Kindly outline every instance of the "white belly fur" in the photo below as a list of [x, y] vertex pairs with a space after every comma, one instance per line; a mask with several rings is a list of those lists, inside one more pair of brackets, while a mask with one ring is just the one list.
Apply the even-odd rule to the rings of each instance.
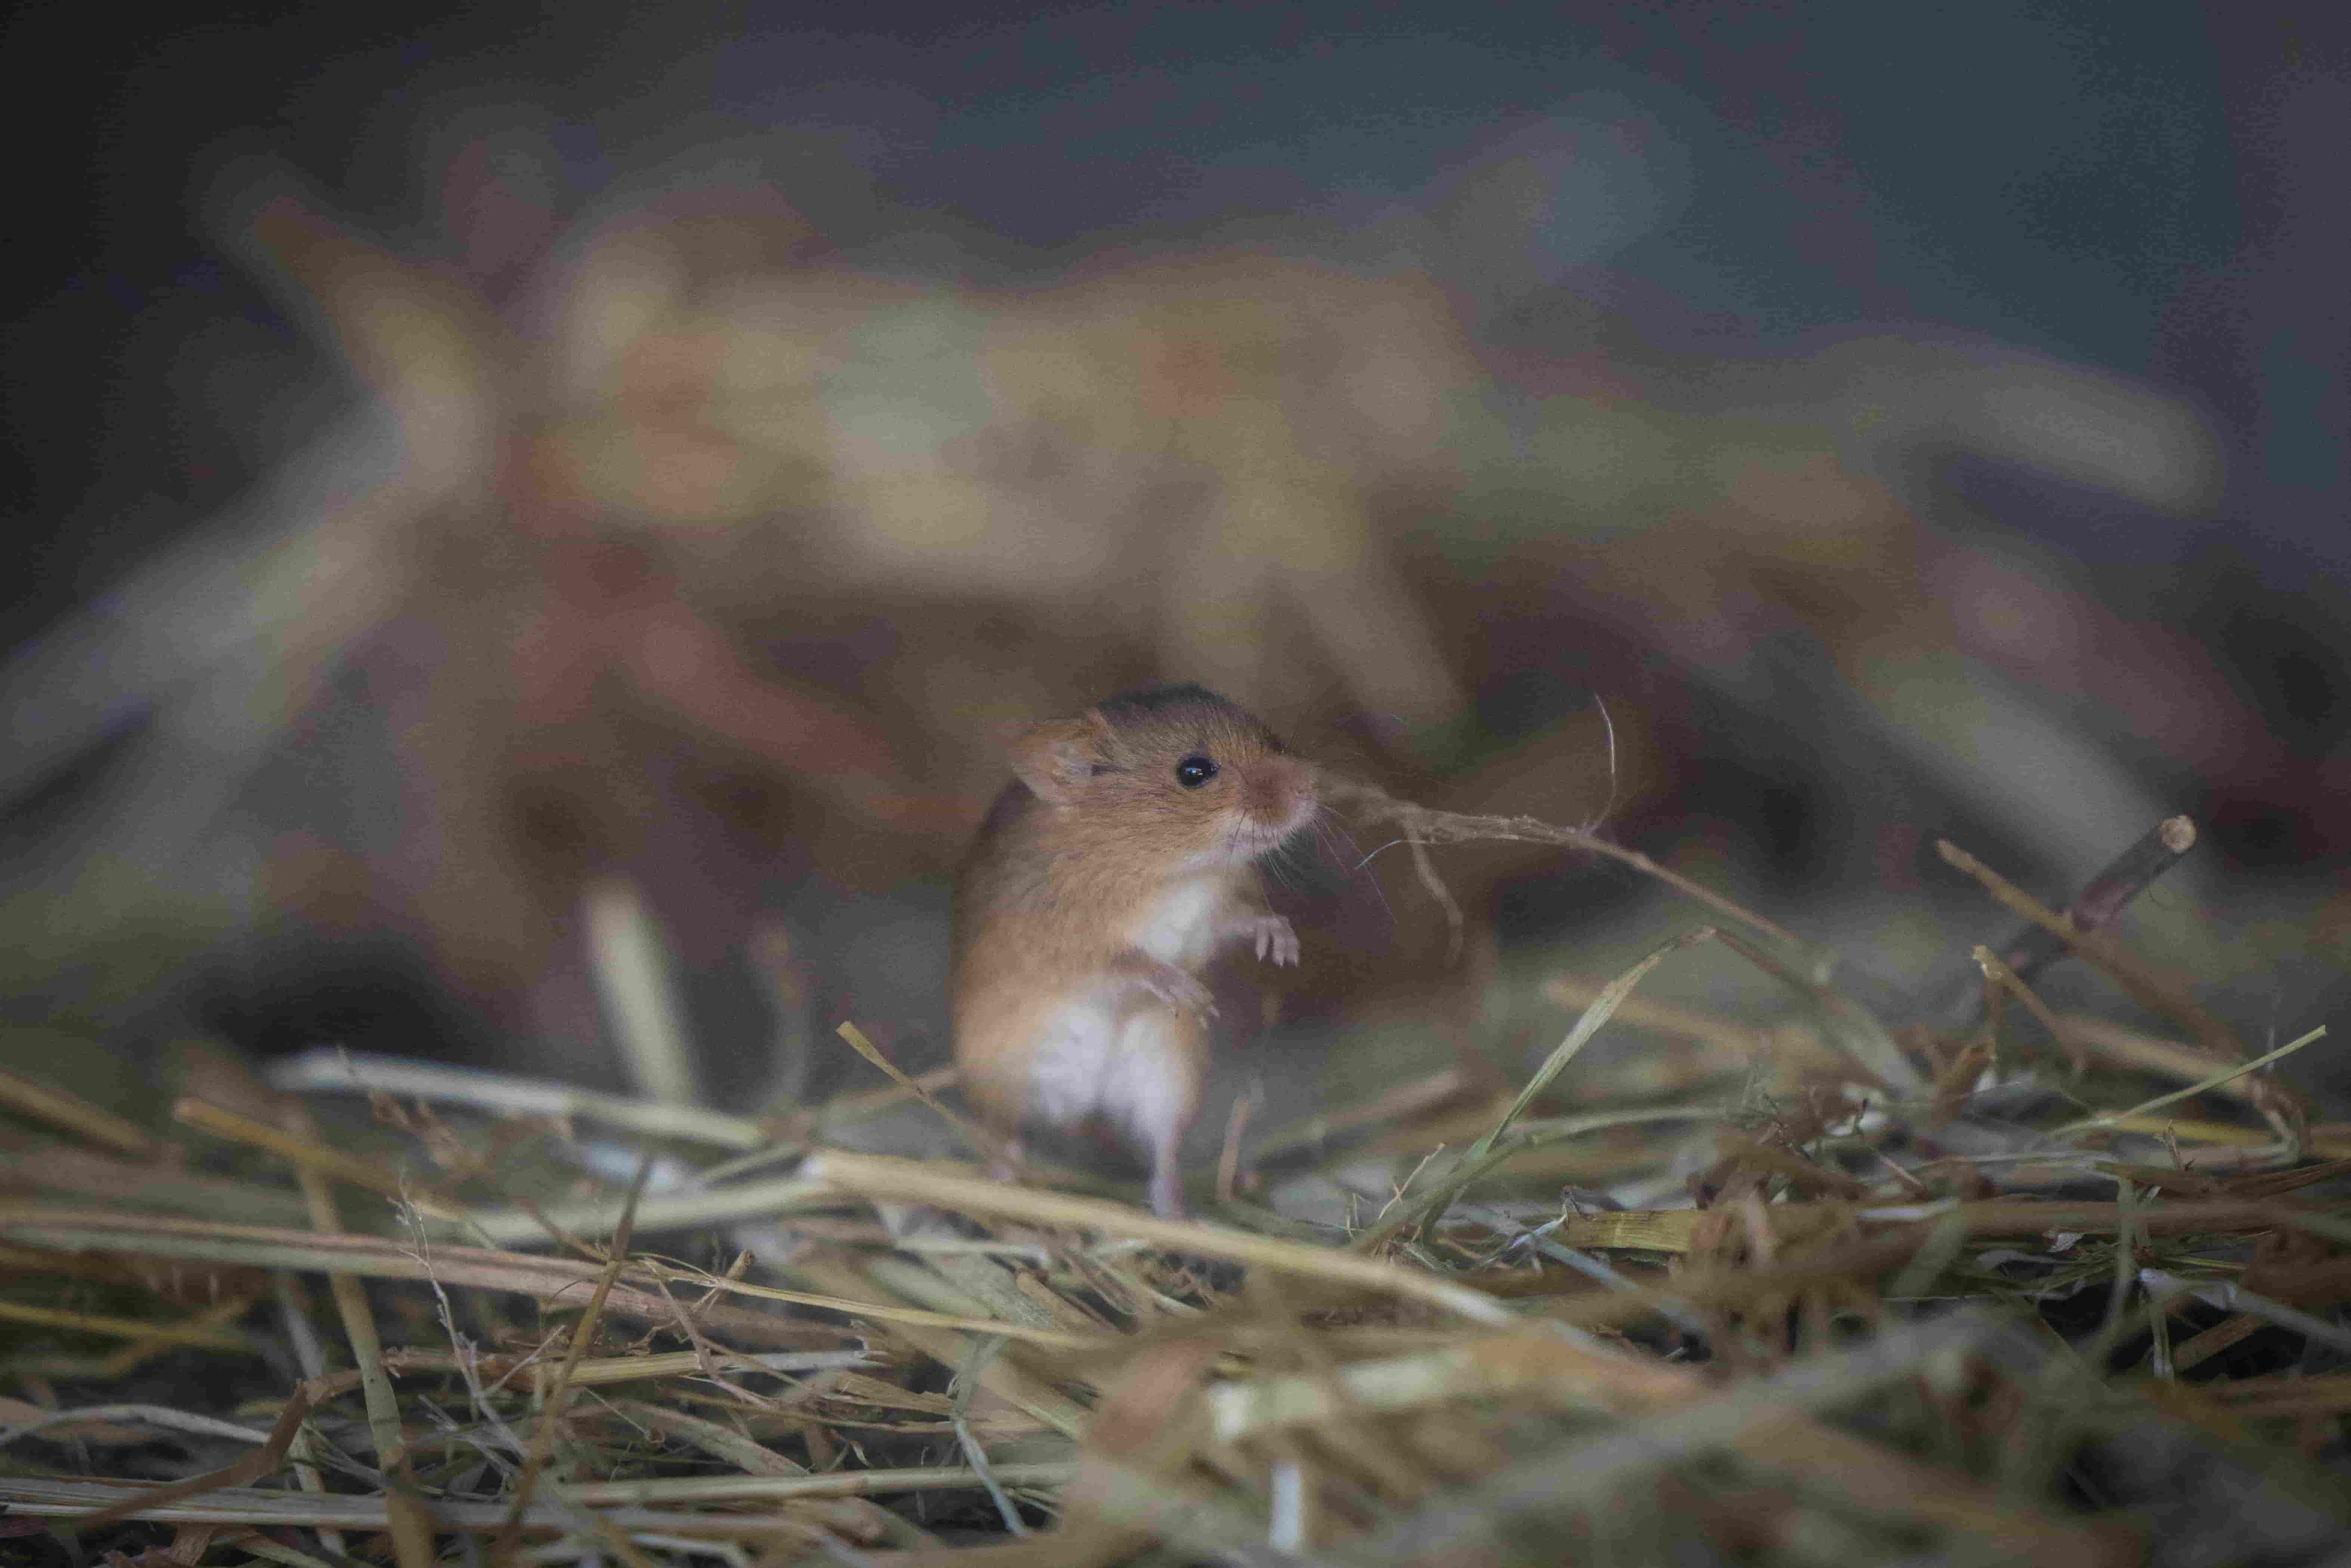
[[[1129, 1133], [1148, 1150], [1174, 1138], [1188, 1117], [1195, 1091], [1187, 1050], [1173, 1032], [1182, 1026], [1165, 1006], [1144, 1000], [1133, 986], [1113, 984], [1074, 998], [1043, 1024], [1032, 1061], [1030, 1103], [1042, 1120], [1069, 1127], [1097, 1114]], [[1177, 881], [1123, 933], [1129, 946], [1151, 957], [1192, 971], [1204, 964], [1232, 929], [1231, 873], [1221, 872]]]
[[1231, 915], [1231, 873], [1220, 872], [1176, 882], [1145, 911], [1126, 934], [1129, 944], [1148, 956], [1189, 970], [1206, 962], [1228, 930]]
[[1192, 1091], [1179, 1043], [1170, 1036], [1177, 1022], [1164, 1006], [1134, 1006], [1131, 995], [1109, 998], [1092, 997], [1071, 1002], [1049, 1020], [1040, 1033], [1031, 1068], [1031, 1103], [1041, 1120], [1069, 1127], [1098, 1114], [1126, 1131], [1147, 1149], [1155, 1146], [1187, 1115]]

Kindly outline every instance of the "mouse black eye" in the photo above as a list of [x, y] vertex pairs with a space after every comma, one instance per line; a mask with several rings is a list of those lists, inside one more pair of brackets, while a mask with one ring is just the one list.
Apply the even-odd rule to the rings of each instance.
[[1205, 756], [1195, 755], [1185, 758], [1176, 765], [1175, 773], [1177, 780], [1185, 789], [1197, 789], [1217, 776], [1219, 768], [1214, 760]]

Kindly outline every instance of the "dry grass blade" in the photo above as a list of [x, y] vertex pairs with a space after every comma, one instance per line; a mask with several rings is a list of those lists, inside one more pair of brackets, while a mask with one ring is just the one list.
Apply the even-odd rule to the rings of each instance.
[[1833, 1039], [1882, 1087], [1898, 1097], [1915, 1097], [1924, 1092], [1925, 1082], [1881, 1023], [1869, 1010], [1848, 999], [1821, 979], [1804, 972], [1735, 932], [1718, 933], [1725, 945], [1810, 1000]]
[[772, 1131], [755, 1120], [698, 1106], [668, 1105], [601, 1094], [559, 1083], [337, 1048], [312, 1051], [272, 1063], [266, 1077], [270, 1086], [283, 1092], [338, 1091], [461, 1103], [502, 1114], [592, 1121], [653, 1136], [746, 1151], [766, 1148]]
[[[871, 1496], [985, 1488], [981, 1477], [966, 1467], [904, 1467], [799, 1477], [705, 1477], [667, 1480], [579, 1483], [565, 1489], [563, 1503], [536, 1505], [525, 1519], [526, 1530], [568, 1528], [577, 1508], [613, 1509], [612, 1522], [633, 1529], [632, 1507], [715, 1501], [745, 1502]], [[207, 1487], [202, 1502], [135, 1500], [120, 1516], [191, 1522], [320, 1525], [355, 1531], [390, 1528], [385, 1499], [248, 1490]], [[43, 1517], [72, 1517], [122, 1499], [126, 1484], [0, 1477], [0, 1501], [15, 1511]], [[796, 1532], [799, 1527], [749, 1515], [679, 1512], [663, 1514], [648, 1527], [671, 1529], [681, 1534]], [[435, 1500], [429, 1511], [434, 1529], [492, 1535], [505, 1527], [507, 1504]], [[998, 1483], [1016, 1487], [1054, 1487], [1073, 1479], [1077, 1467], [1069, 1463], [997, 1464]]]
[[2039, 1021], [2068, 1053], [2076, 1077], [2087, 1070], [2086, 1055], [2082, 1044], [2015, 970], [1987, 947], [1979, 944], [1970, 954], [1991, 983], [2019, 1002]]
[[864, 1059], [889, 1077], [898, 1089], [917, 1098], [930, 1111], [958, 1134], [968, 1147], [978, 1152], [991, 1152], [996, 1142], [977, 1124], [947, 1109], [923, 1085], [899, 1070], [852, 1021], [843, 1020], [835, 1032]]
[[1417, 1200], [1400, 1216], [1374, 1229], [1357, 1242], [1360, 1250], [1375, 1251], [1405, 1229], [1435, 1228], [1462, 1190], [1496, 1164], [1495, 1145], [1608, 1020], [1650, 971], [1667, 957], [1717, 936], [1713, 927], [1701, 927], [1667, 940], [1608, 984], [1528, 1081], [1503, 1113], [1448, 1171], [1433, 1192]]
[[1329, 805], [1363, 810], [1365, 821], [1394, 821], [1412, 842], [1426, 844], [1486, 841], [1544, 843], [1579, 850], [1615, 860], [1669, 886], [1732, 922], [1753, 929], [1804, 956], [1806, 967], [1824, 974], [1834, 967], [1834, 957], [1789, 930], [1641, 853], [1589, 832], [1558, 826], [1532, 818], [1468, 815], [1432, 810], [1395, 797], [1368, 782], [1323, 770], [1318, 774], [1318, 789]]
[[1479, 1322], [1507, 1322], [1510, 1314], [1491, 1298], [1435, 1276], [1351, 1254], [1266, 1239], [1201, 1223], [1169, 1220], [1109, 1202], [1069, 1197], [977, 1179], [967, 1168], [830, 1150], [811, 1158], [806, 1171], [846, 1192], [868, 1197], [936, 1204], [942, 1207], [1050, 1227], [1125, 1236], [1195, 1254], [1419, 1301]]
[[2111, 1127], [2124, 1119], [2143, 1117], [2151, 1111], [2216, 1088], [2270, 1065], [2325, 1037], [2328, 1030], [2323, 1025], [2265, 1054], [2218, 1071], [2186, 1087], [2147, 1100], [2124, 1111], [2090, 1117], [2053, 1129], [2051, 1136], [2064, 1136]]
[[807, 1306], [859, 1316], [883, 1323], [998, 1335], [1063, 1350], [1099, 1349], [1104, 1337], [1071, 1333], [1060, 1329], [886, 1303], [844, 1295], [795, 1291], [739, 1281], [718, 1281], [712, 1288], [735, 1294]]
[[2131, 1542], [2111, 1531], [2054, 1521], [1881, 1451], [1801, 1418], [1962, 1354], [1990, 1333], [1988, 1322], [1963, 1318], [1888, 1333], [1866, 1346], [1816, 1358], [1708, 1398], [1632, 1421], [1607, 1435], [1525, 1457], [1453, 1495], [1442, 1495], [1384, 1531], [1323, 1560], [1359, 1563], [1434, 1561], [1495, 1565], [1524, 1562], [1522, 1542], [1573, 1536], [1594, 1545], [1609, 1540], [1609, 1519], [1623, 1499], [1638, 1494], [1664, 1468], [1708, 1449], [1727, 1448], [1759, 1465], [1811, 1479], [1873, 1473], [1876, 1487], [1858, 1488], [1859, 1500], [1913, 1524], [1924, 1521], [1967, 1531], [1988, 1548], [1997, 1543], [2005, 1559], [2058, 1565], [2126, 1562]]
[[172, 1109], [173, 1121], [246, 1145], [263, 1149], [305, 1169], [369, 1189], [394, 1200], [413, 1205], [419, 1211], [437, 1218], [463, 1221], [466, 1209], [418, 1192], [393, 1174], [319, 1143], [316, 1138], [282, 1131], [196, 1099], [180, 1100]]
[[[491, 1547], [490, 1559], [493, 1568], [498, 1568], [513, 1554], [528, 1517], [530, 1500], [553, 1449], [571, 1388], [571, 1377], [584, 1358], [616, 1280], [627, 1266], [632, 1212], [653, 1170], [655, 1155], [650, 1149], [640, 1159], [606, 1267], [601, 1271], [580, 1322], [572, 1328], [564, 1355], [547, 1390], [510, 1501], [508, 1518]], [[624, 1560], [635, 1556], [623, 1549]]]
[[151, 1405], [117, 1404], [50, 1412], [11, 1427], [0, 1427], [0, 1446], [47, 1429], [72, 1425], [135, 1422], [204, 1436], [227, 1437], [232, 1440], [266, 1445], [270, 1434], [194, 1414]]
[[625, 878], [605, 877], [590, 882], [581, 895], [581, 908], [593, 960], [591, 971], [635, 1086], [653, 1103], [690, 1111], [700, 1104], [695, 1060], [688, 1047], [683, 1010], [659, 928], [635, 885]]
[[1566, 1037], [1529, 1080], [1496, 1124], [1468, 1151], [1467, 1161], [1473, 1163], [1491, 1153], [1496, 1144], [1606, 1022], [1647, 974], [1667, 957], [1713, 938], [1718, 935], [1713, 927], [1701, 927], [1670, 938], [1616, 977], [1585, 1010]]
[[[371, 1303], [356, 1278], [339, 1270], [329, 1276], [329, 1287], [355, 1363], [380, 1468], [404, 1485], [411, 1479], [398, 1401], [383, 1365], [382, 1346]], [[410, 1493], [402, 1490], [388, 1500], [395, 1552], [401, 1568], [424, 1568], [431, 1559], [430, 1533], [420, 1526]], [[333, 1191], [319, 1166], [295, 1160], [295, 1175], [317, 1229], [330, 1234], [342, 1229]], [[314, 1127], [303, 1108], [288, 1104], [282, 1116], [303, 1146], [315, 1145]]]
[[156, 1154], [159, 1145], [146, 1131], [69, 1092], [5, 1071], [0, 1071], [0, 1104], [54, 1124], [132, 1158], [145, 1158]]
[[[435, 1246], [428, 1257], [409, 1247], [376, 1237], [324, 1234], [93, 1210], [59, 1210], [0, 1203], [0, 1235], [27, 1245], [67, 1250], [89, 1249], [138, 1257], [226, 1262], [520, 1292], [560, 1307], [583, 1305], [601, 1271], [601, 1266], [475, 1248]], [[722, 1306], [705, 1306], [696, 1312], [705, 1329], [767, 1344], [837, 1343], [845, 1332]], [[670, 1303], [656, 1291], [622, 1285], [613, 1288], [607, 1307], [649, 1322], [666, 1322], [674, 1315]]]
[[[765, 1218], [835, 1200], [831, 1189], [817, 1182], [796, 1176], [643, 1198], [633, 1215], [635, 1232], [644, 1235], [723, 1226], [747, 1220]], [[496, 1244], [517, 1246], [549, 1240], [551, 1232], [590, 1238], [610, 1233], [619, 1224], [623, 1206], [616, 1199], [591, 1199], [572, 1203], [536, 1206], [529, 1209], [482, 1209], [467, 1211], [465, 1232]]]
[[221, 1469], [178, 1482], [144, 1490], [70, 1519], [77, 1531], [94, 1530], [112, 1521], [143, 1513], [218, 1490], [242, 1487], [277, 1469], [284, 1462], [296, 1435], [312, 1406], [307, 1391], [298, 1390], [283, 1409], [265, 1441], [256, 1452]]
[[252, 1343], [245, 1336], [215, 1328], [189, 1324], [173, 1324], [37, 1307], [0, 1300], [0, 1321], [62, 1329], [78, 1333], [110, 1335], [162, 1344], [198, 1346], [232, 1351], [248, 1350]]
[[[1869, 1207], [1847, 1202], [1782, 1202], [1770, 1206], [1774, 1231], [1781, 1239], [1800, 1240], [1851, 1232], [1876, 1224], [1922, 1234], [1930, 1224], [1959, 1223], [1975, 1237], [2030, 1238], [2048, 1233], [2110, 1234], [2122, 1223], [2122, 1206], [2113, 1203], [1992, 1199], [1980, 1202]], [[1622, 1248], [1661, 1252], [1691, 1251], [1703, 1245], [1706, 1233], [1724, 1228], [1723, 1216], [1711, 1211], [1676, 1209], [1570, 1216], [1552, 1232], [1564, 1244], [1596, 1249]], [[2132, 1222], [2170, 1234], [2265, 1230], [2299, 1218], [2288, 1205], [2269, 1201], [2215, 1201], [2171, 1204], [2136, 1211]]]

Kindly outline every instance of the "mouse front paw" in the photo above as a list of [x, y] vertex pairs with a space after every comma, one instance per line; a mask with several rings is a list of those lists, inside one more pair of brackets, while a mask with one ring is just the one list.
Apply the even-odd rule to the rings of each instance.
[[1292, 925], [1285, 916], [1267, 912], [1256, 917], [1245, 930], [1244, 935], [1254, 938], [1257, 957], [1261, 961], [1270, 961], [1280, 967], [1298, 965], [1301, 955], [1301, 945]]
[[1193, 1012], [1204, 1017], [1214, 1017], [1217, 1012], [1210, 988], [1195, 976], [1178, 967], [1155, 960], [1136, 972], [1135, 980], [1156, 1000], [1177, 1010]]

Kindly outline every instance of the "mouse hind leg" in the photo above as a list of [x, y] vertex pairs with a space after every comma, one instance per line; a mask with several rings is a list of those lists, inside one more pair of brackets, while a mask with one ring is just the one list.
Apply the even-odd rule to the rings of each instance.
[[1153, 1209], [1164, 1218], [1188, 1218], [1182, 1194], [1181, 1145], [1198, 1112], [1204, 1041], [1198, 1022], [1189, 1015], [1155, 1007], [1130, 1017], [1123, 1033], [1116, 1081], [1122, 1090], [1112, 1110], [1150, 1163], [1148, 1193]]
[[1150, 1171], [1147, 1194], [1153, 1209], [1164, 1218], [1184, 1219], [1191, 1218], [1183, 1198], [1180, 1157], [1180, 1145], [1186, 1126], [1179, 1125], [1155, 1129], [1149, 1143]]

